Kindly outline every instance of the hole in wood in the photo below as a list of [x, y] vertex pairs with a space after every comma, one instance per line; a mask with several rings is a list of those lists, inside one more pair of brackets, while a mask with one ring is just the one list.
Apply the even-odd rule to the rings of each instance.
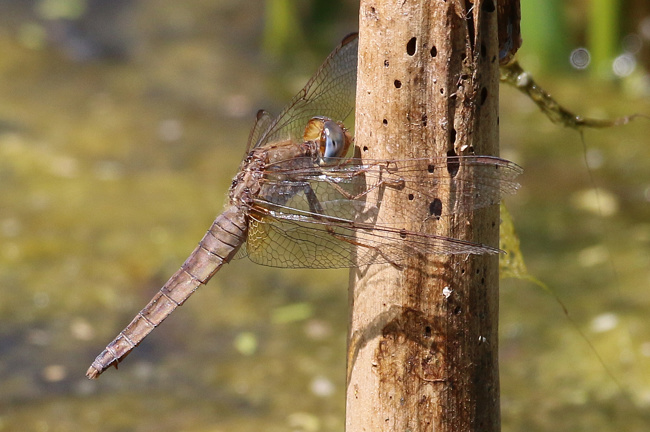
[[388, 123], [387, 119], [383, 119], [382, 123], [385, 125], [389, 124]]
[[437, 50], [436, 46], [432, 46], [431, 50], [430, 51], [430, 55], [435, 58], [437, 55]]
[[494, 12], [495, 10], [495, 6], [493, 1], [491, 0], [487, 0], [483, 2], [482, 7], [483, 5], [482, 9], [486, 12]]
[[414, 194], [410, 193], [409, 195], [408, 193], [408, 200], [412, 201], [414, 198]]
[[435, 198], [429, 205], [429, 214], [439, 220], [442, 214], [442, 203], [440, 199], [439, 198]]
[[452, 177], [456, 176], [459, 170], [459, 161], [456, 154], [454, 150], [449, 150], [447, 153], [448, 158], [447, 161], [447, 170], [451, 177]]
[[413, 56], [415, 54], [416, 50], [416, 37], [412, 37], [408, 42], [406, 47], [407, 49], [407, 53], [409, 56]]
[[395, 80], [394, 83], [395, 87], [399, 89], [400, 87], [401, 89], [402, 84], [400, 80]]
[[483, 87], [481, 90], [480, 99], [480, 105], [484, 105], [484, 104], [486, 101], [488, 94], [487, 88]]
[[384, 60], [384, 65], [385, 67], [389, 67], [389, 62], [388, 60]]

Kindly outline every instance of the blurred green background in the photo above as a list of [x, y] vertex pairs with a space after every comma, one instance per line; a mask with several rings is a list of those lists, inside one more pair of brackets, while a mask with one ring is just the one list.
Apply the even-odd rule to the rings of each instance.
[[[0, 431], [338, 431], [343, 430], [348, 271], [307, 271], [268, 269], [243, 260], [228, 265], [119, 366], [92, 383], [83, 376], [92, 359], [122, 329], [185, 259], [223, 206], [230, 181], [240, 161], [256, 109], [263, 107], [277, 113], [342, 37], [357, 28], [357, 1], [269, 1], [0, 0]], [[503, 281], [500, 325], [503, 431], [646, 431], [650, 422], [650, 172], [649, 121], [642, 119], [624, 127], [586, 132], [584, 146], [578, 133], [549, 123], [529, 100], [512, 88], [502, 88], [501, 154], [525, 167], [520, 194], [508, 199], [530, 273], [547, 283], [558, 295], [624, 391], [620, 389], [551, 296], [526, 281]], [[552, 94], [574, 112], [594, 117], [613, 117], [637, 112], [650, 114], [648, 56], [650, 41], [650, 6], [647, 1], [528, 1], [523, 2], [521, 61]]]

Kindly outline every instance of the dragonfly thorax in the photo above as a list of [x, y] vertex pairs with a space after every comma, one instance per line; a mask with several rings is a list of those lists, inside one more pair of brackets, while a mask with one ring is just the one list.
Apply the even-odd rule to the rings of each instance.
[[260, 187], [259, 183], [262, 176], [265, 164], [263, 159], [254, 150], [245, 160], [241, 169], [233, 179], [229, 192], [229, 197], [231, 204], [238, 205], [250, 205], [255, 195], [259, 193]]

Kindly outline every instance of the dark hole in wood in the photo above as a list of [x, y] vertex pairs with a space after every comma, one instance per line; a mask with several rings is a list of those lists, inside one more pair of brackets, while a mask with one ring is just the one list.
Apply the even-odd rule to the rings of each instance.
[[389, 67], [389, 61], [387, 60], [384, 61], [384, 66], [387, 67]]
[[408, 200], [412, 201], [414, 198], [414, 194], [410, 193], [409, 195], [408, 193]]
[[438, 219], [441, 217], [442, 213], [442, 203], [440, 199], [439, 198], [435, 198], [429, 205], [429, 211], [430, 215], [436, 217], [434, 218]]
[[363, 149], [364, 152], [368, 151], [368, 147], [366, 146], [364, 146]]
[[403, 239], [405, 239], [407, 236], [405, 228], [404, 230], [403, 228], [400, 232], [400, 237]]
[[394, 83], [395, 87], [399, 89], [402, 85], [401, 81], [397, 80], [395, 80]]
[[485, 0], [482, 5], [485, 12], [494, 12], [495, 10], [495, 6], [493, 1], [491, 0]]
[[434, 168], [435, 168], [433, 164], [429, 164], [427, 169], [429, 173], [433, 173], [434, 172]]
[[447, 160], [447, 170], [449, 174], [453, 177], [456, 176], [459, 170], [459, 161], [456, 154], [453, 150], [451, 150], [447, 152], [448, 159]]
[[460, 306], [456, 306], [453, 311], [454, 315], [460, 315], [462, 312], [462, 308]]
[[437, 55], [437, 50], [436, 46], [432, 46], [431, 50], [430, 51], [431, 57], [436, 57]]
[[488, 94], [487, 88], [485, 87], [484, 86], [481, 90], [480, 99], [480, 105], [483, 105], [485, 102], [487, 98]]
[[407, 53], [408, 55], [412, 56], [415, 54], [416, 50], [416, 37], [412, 37], [408, 42], [406, 47], [407, 49]]
[[450, 132], [450, 142], [453, 146], [454, 142], [455, 144], [457, 133], [455, 129], [452, 129]]
[[426, 114], [423, 114], [422, 117], [422, 124], [423, 126], [427, 126], [428, 120], [428, 118]]
[[429, 326], [425, 326], [425, 334], [424, 334], [426, 338], [427, 338], [431, 337], [432, 333], [432, 328]]
[[387, 119], [383, 119], [382, 123], [385, 125], [389, 124], [388, 123]]

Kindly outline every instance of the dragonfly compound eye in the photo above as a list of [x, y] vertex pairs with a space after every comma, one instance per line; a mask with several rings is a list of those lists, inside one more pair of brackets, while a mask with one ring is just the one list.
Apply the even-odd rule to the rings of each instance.
[[329, 120], [324, 123], [321, 147], [322, 155], [322, 159], [324, 163], [331, 163], [333, 158], [338, 158], [343, 156], [346, 149], [346, 138], [345, 133], [341, 127], [334, 121]]

